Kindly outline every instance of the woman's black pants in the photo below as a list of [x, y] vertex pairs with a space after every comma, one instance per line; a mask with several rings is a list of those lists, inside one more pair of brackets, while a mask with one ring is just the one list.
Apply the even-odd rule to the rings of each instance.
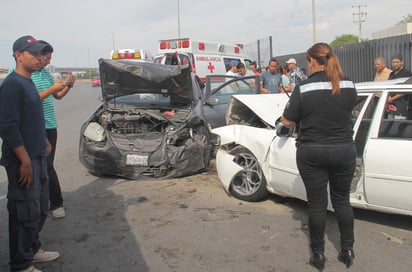
[[349, 200], [350, 188], [356, 166], [356, 158], [357, 154], [355, 144], [352, 142], [350, 143], [331, 145], [309, 144], [303, 143], [298, 146], [296, 158], [299, 171], [304, 183], [306, 190], [308, 202], [309, 229], [310, 235], [310, 246], [313, 253], [324, 253], [324, 233], [327, 214], [328, 198], [328, 193], [327, 189], [329, 183], [330, 198], [335, 212], [340, 233], [341, 250], [352, 250], [354, 242], [354, 224], [353, 211]]

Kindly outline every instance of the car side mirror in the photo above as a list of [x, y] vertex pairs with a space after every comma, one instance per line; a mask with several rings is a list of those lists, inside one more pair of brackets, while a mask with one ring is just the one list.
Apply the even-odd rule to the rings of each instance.
[[278, 122], [280, 123], [276, 124], [276, 135], [280, 137], [287, 137], [291, 136], [293, 131], [293, 127], [289, 128], [285, 126], [284, 125], [282, 122]]
[[212, 106], [218, 105], [220, 101], [219, 100], [217, 97], [213, 96], [209, 97], [206, 101], [205, 104]]

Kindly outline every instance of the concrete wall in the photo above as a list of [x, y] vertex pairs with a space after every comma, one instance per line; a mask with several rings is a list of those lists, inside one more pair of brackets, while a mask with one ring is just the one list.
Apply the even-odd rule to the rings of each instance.
[[399, 24], [391, 28], [372, 33], [372, 39], [378, 39], [395, 36], [401, 35], [408, 34], [412, 33], [412, 23], [401, 23], [403, 24]]

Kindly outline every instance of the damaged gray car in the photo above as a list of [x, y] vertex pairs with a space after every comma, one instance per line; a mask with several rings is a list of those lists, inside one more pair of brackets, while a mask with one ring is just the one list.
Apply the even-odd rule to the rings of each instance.
[[80, 132], [79, 157], [80, 161], [90, 173], [96, 176], [109, 175], [121, 176], [131, 179], [156, 178], [171, 178], [190, 175], [204, 171], [208, 169], [212, 145], [210, 139], [210, 133], [207, 122], [202, 113], [203, 99], [201, 84], [187, 65], [179, 66], [160, 65], [149, 63], [139, 63], [122, 60], [100, 59], [99, 64], [103, 103], [89, 118], [83, 125]]

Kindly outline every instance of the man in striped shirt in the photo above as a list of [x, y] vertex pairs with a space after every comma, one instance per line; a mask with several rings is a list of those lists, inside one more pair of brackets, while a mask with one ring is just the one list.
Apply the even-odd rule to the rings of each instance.
[[40, 97], [43, 101], [43, 107], [47, 137], [52, 147], [51, 153], [48, 155], [47, 164], [49, 180], [49, 188], [50, 208], [52, 216], [56, 218], [63, 218], [65, 215], [65, 210], [63, 206], [63, 200], [58, 176], [54, 167], [54, 161], [57, 139], [57, 128], [58, 126], [55, 114], [54, 103], [53, 98], [58, 99], [62, 99], [69, 91], [75, 82], [75, 78], [70, 72], [64, 81], [55, 81], [54, 79], [46, 67], [50, 64], [53, 51], [53, 47], [45, 41], [38, 41], [48, 44], [46, 52], [42, 52], [41, 64], [43, 66], [41, 70], [37, 71], [32, 74], [32, 79], [39, 93]]

